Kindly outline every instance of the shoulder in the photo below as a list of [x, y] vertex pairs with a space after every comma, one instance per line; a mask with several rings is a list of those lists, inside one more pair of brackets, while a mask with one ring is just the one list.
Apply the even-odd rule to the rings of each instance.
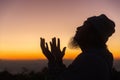
[[106, 62], [102, 57], [95, 54], [91, 54], [87, 53], [89, 54], [83, 53], [81, 53], [81, 54], [77, 56], [77, 58], [73, 61], [74, 62], [70, 65], [74, 67], [80, 67], [78, 68], [83, 67], [85, 67], [89, 69], [90, 68], [102, 68], [106, 66], [107, 65]]

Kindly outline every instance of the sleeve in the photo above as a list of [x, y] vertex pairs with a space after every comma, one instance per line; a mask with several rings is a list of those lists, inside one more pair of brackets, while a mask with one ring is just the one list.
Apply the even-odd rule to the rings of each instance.
[[48, 73], [46, 77], [46, 80], [57, 80], [55, 79], [59, 77], [57, 76], [59, 76], [66, 70], [66, 66], [64, 65], [62, 61], [58, 62], [48, 62]]

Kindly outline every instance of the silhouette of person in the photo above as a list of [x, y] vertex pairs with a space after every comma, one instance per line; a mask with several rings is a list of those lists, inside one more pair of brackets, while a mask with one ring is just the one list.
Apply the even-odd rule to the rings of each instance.
[[52, 79], [61, 80], [110, 80], [112, 67], [113, 65], [113, 56], [111, 52], [107, 49], [106, 42], [107, 42], [109, 37], [115, 32], [115, 23], [106, 16], [107, 15], [102, 14], [98, 16], [94, 16], [87, 19], [82, 26], [78, 27], [76, 33], [71, 42], [71, 45], [74, 47], [80, 47], [82, 51], [71, 64], [67, 67], [64, 65], [62, 59], [65, 53], [66, 47], [63, 48], [63, 50], [60, 50], [60, 41], [59, 37], [57, 42], [55, 37], [54, 37], [50, 43], [51, 50], [50, 51], [47, 43], [46, 43], [44, 38], [41, 38], [41, 42], [40, 45], [44, 55], [47, 57], [48, 61], [49, 76], [53, 76], [50, 78], [50, 77], [47, 79], [54, 80]]

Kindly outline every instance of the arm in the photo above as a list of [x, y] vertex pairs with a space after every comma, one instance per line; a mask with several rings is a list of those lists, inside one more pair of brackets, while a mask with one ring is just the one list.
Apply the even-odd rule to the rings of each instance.
[[50, 51], [47, 43], [46, 43], [44, 38], [41, 38], [41, 40], [40, 45], [43, 53], [46, 57], [48, 60], [48, 64], [49, 74], [52, 75], [58, 75], [63, 72], [66, 68], [64, 64], [63, 63], [62, 59], [65, 54], [66, 47], [63, 48], [63, 50], [60, 50], [60, 40], [58, 37], [58, 41], [56, 44], [56, 38], [52, 38], [52, 41], [50, 43], [51, 50]]

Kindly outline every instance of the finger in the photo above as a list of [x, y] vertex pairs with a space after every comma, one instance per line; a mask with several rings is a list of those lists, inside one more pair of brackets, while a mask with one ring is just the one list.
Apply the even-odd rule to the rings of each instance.
[[49, 49], [48, 44], [46, 42], [46, 49], [50, 50]]
[[43, 38], [41, 38], [41, 43], [40, 44], [42, 49], [45, 48], [45, 39]]
[[64, 56], [66, 49], [66, 47], [64, 47], [62, 51], [63, 56]]
[[52, 54], [56, 53], [55, 52], [55, 48], [56, 50], [55, 44], [54, 46], [52, 42], [50, 42], [51, 50]]
[[52, 42], [50, 42], [51, 52], [53, 53], [54, 46], [53, 46]]
[[55, 48], [52, 43], [53, 42], [50, 42], [51, 50], [51, 51], [50, 55], [53, 56], [55, 55]]
[[40, 38], [40, 48], [41, 46], [42, 38]]
[[55, 36], [52, 40], [52, 43], [55, 48], [56, 46], [56, 40]]
[[43, 38], [40, 38], [40, 46], [42, 47], [44, 43], [44, 42]]
[[58, 44], [57, 45], [60, 50], [60, 39], [58, 37]]
[[55, 56], [57, 52], [56, 51], [56, 46], [51, 43], [53, 42], [50, 42], [51, 50], [51, 55]]

